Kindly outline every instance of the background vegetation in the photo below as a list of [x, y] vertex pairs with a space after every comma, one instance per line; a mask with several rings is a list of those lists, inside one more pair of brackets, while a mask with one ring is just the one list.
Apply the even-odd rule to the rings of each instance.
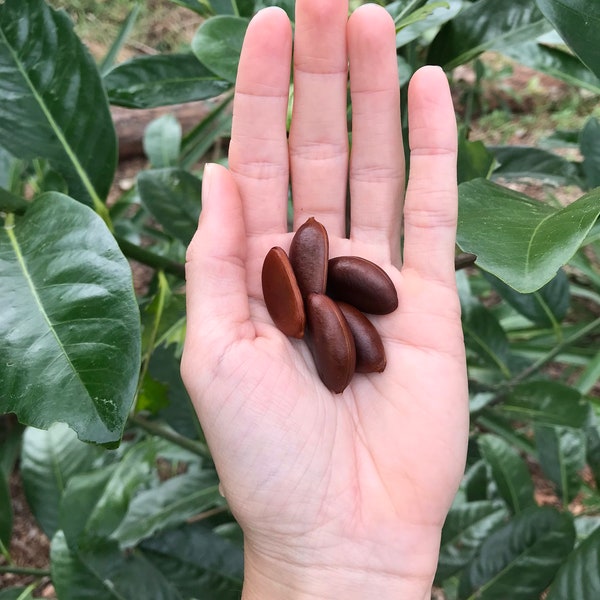
[[[231, 95], [239, 51], [248, 18], [265, 5], [279, 4], [293, 17], [293, 0], [52, 1], [4, 0], [0, 10], [0, 330], [0, 496], [0, 600], [37, 597], [117, 599], [239, 599], [242, 577], [241, 533], [218, 492], [218, 481], [204, 438], [179, 376], [179, 361], [185, 329], [182, 259], [200, 212], [201, 166], [206, 155], [226, 161]], [[435, 594], [446, 599], [595, 600], [600, 596], [600, 393], [600, 102], [599, 8], [594, 0], [402, 0], [383, 3], [396, 20], [399, 73], [404, 90], [411, 73], [423, 63], [442, 64], [450, 78], [461, 128], [458, 173], [461, 184], [457, 266], [470, 379], [471, 437], [464, 480], [444, 528]], [[120, 186], [124, 165], [119, 166], [112, 104], [140, 110], [206, 100], [209, 112], [187, 129], [169, 107], [147, 126], [144, 135], [145, 160], [136, 162], [132, 186]], [[51, 542], [48, 563], [34, 566], [17, 561], [22, 546], [34, 543], [12, 517], [19, 485], [39, 527]]]

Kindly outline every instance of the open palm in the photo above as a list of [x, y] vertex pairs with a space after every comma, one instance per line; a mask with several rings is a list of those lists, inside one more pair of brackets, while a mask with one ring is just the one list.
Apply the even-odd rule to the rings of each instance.
[[[214, 164], [206, 168], [203, 186], [203, 210], [197, 233], [188, 250], [188, 331], [181, 370], [206, 434], [228, 501], [245, 532], [247, 560], [345, 570], [432, 579], [440, 530], [463, 470], [468, 418], [464, 349], [453, 267], [456, 218], [456, 129], [445, 75], [437, 68], [425, 68], [414, 74], [409, 91], [411, 170], [404, 202], [404, 172], [394, 26], [386, 11], [376, 6], [362, 6], [347, 20], [347, 3], [337, 0], [297, 0], [294, 52], [294, 106], [289, 141], [286, 128], [292, 47], [290, 22], [280, 9], [265, 9], [250, 23], [239, 67], [228, 170]], [[292, 234], [287, 233], [287, 195], [291, 170], [295, 229], [312, 215], [329, 230], [330, 256], [353, 254], [375, 261], [391, 275], [399, 294], [399, 307], [393, 314], [372, 318], [384, 341], [388, 366], [382, 374], [356, 375], [343, 394], [331, 394], [320, 381], [305, 343], [284, 337], [272, 324], [262, 298], [260, 271], [267, 251], [274, 246], [289, 247]], [[348, 62], [352, 99], [352, 153], [348, 149], [346, 95]], [[351, 199], [351, 231], [345, 237], [347, 180]], [[401, 230], [405, 241], [401, 263]]]

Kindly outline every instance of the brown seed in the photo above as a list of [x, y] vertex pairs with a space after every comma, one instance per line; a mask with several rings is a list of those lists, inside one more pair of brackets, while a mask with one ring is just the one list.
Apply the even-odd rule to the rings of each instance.
[[326, 288], [329, 246], [328, 235], [326, 230], [322, 224], [311, 217], [297, 230], [292, 240], [289, 253], [289, 258], [297, 280], [302, 296], [306, 299], [310, 293], [324, 294]]
[[340, 256], [329, 260], [328, 269], [327, 294], [337, 300], [346, 302], [354, 306], [363, 312], [374, 314], [387, 314], [392, 312], [398, 307], [398, 298], [396, 289], [392, 281], [385, 271], [372, 262], [360, 257], [352, 256]]
[[356, 351], [356, 364], [355, 371], [361, 373], [383, 372], [386, 366], [386, 357], [383, 342], [376, 328], [366, 316], [356, 308], [348, 303], [338, 302], [337, 304], [345, 318], [353, 335]]
[[308, 332], [307, 341], [313, 356], [318, 373], [325, 386], [336, 393], [340, 393], [347, 387], [355, 370], [356, 354], [353, 337], [349, 327], [341, 311], [333, 300], [323, 294], [309, 294], [307, 301], [307, 328]]
[[264, 300], [269, 313], [275, 324], [283, 333], [291, 337], [302, 338], [304, 334], [306, 319], [303, 301], [295, 276], [287, 255], [281, 247], [273, 247], [267, 254], [264, 261], [262, 271], [262, 286]]

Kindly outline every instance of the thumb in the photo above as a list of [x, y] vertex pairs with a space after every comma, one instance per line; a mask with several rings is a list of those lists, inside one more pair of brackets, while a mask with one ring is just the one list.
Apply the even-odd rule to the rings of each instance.
[[199, 361], [218, 361], [227, 347], [240, 338], [254, 336], [254, 331], [249, 319], [248, 293], [246, 286], [246, 239], [242, 203], [238, 189], [229, 171], [218, 164], [206, 164], [204, 172], [202, 191], [202, 211], [197, 230], [188, 248], [186, 258], [186, 283], [187, 329], [182, 364], [182, 373], [193, 376], [198, 369]]

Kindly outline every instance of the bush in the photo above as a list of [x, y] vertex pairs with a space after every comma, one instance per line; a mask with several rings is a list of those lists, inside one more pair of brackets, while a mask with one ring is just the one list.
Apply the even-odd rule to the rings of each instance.
[[[136, 12], [99, 67], [74, 32], [67, 15], [38, 0], [6, 0], [0, 7], [0, 370], [0, 413], [14, 413], [25, 427], [4, 427], [0, 476], [0, 545], [10, 572], [11, 507], [7, 481], [17, 459], [28, 502], [40, 526], [51, 539], [51, 578], [59, 598], [239, 598], [242, 579], [241, 533], [218, 490], [218, 480], [201, 429], [178, 373], [185, 323], [182, 261], [200, 212], [201, 175], [195, 171], [199, 160], [229, 131], [232, 90], [240, 48], [249, 17], [263, 5], [279, 4], [293, 17], [293, 0], [173, 0], [204, 17], [189, 54], [162, 54], [111, 64]], [[596, 600], [600, 592], [597, 575], [600, 534], [600, 427], [594, 387], [600, 376], [598, 341], [600, 293], [600, 123], [591, 117], [580, 131], [556, 132], [545, 148], [485, 146], [461, 131], [459, 161], [460, 195], [457, 269], [476, 260], [475, 267], [457, 270], [469, 367], [471, 420], [470, 449], [463, 483], [445, 524], [436, 582], [450, 598], [536, 599], [549, 588], [547, 600]], [[597, 48], [600, 9], [594, 0], [449, 0], [442, 2], [409, 0], [384, 3], [397, 23], [398, 64], [402, 86], [421, 63], [441, 64], [448, 73], [490, 49], [597, 94], [600, 90], [600, 57]], [[147, 128], [144, 143], [150, 167], [138, 173], [136, 186], [109, 205], [105, 203], [116, 171], [117, 142], [108, 104], [143, 108], [215, 98], [211, 113], [185, 136], [174, 116], [161, 117]], [[526, 179], [579, 187], [582, 196], [567, 206], [532, 199], [507, 187], [508, 182]], [[153, 274], [147, 289], [135, 296], [127, 257], [150, 266]], [[553, 150], [550, 142], [579, 149], [580, 159], [572, 162]], [[540, 480], [553, 488], [553, 502], [543, 501], [535, 492]], [[0, 591], [0, 598], [31, 598], [31, 588]]]

